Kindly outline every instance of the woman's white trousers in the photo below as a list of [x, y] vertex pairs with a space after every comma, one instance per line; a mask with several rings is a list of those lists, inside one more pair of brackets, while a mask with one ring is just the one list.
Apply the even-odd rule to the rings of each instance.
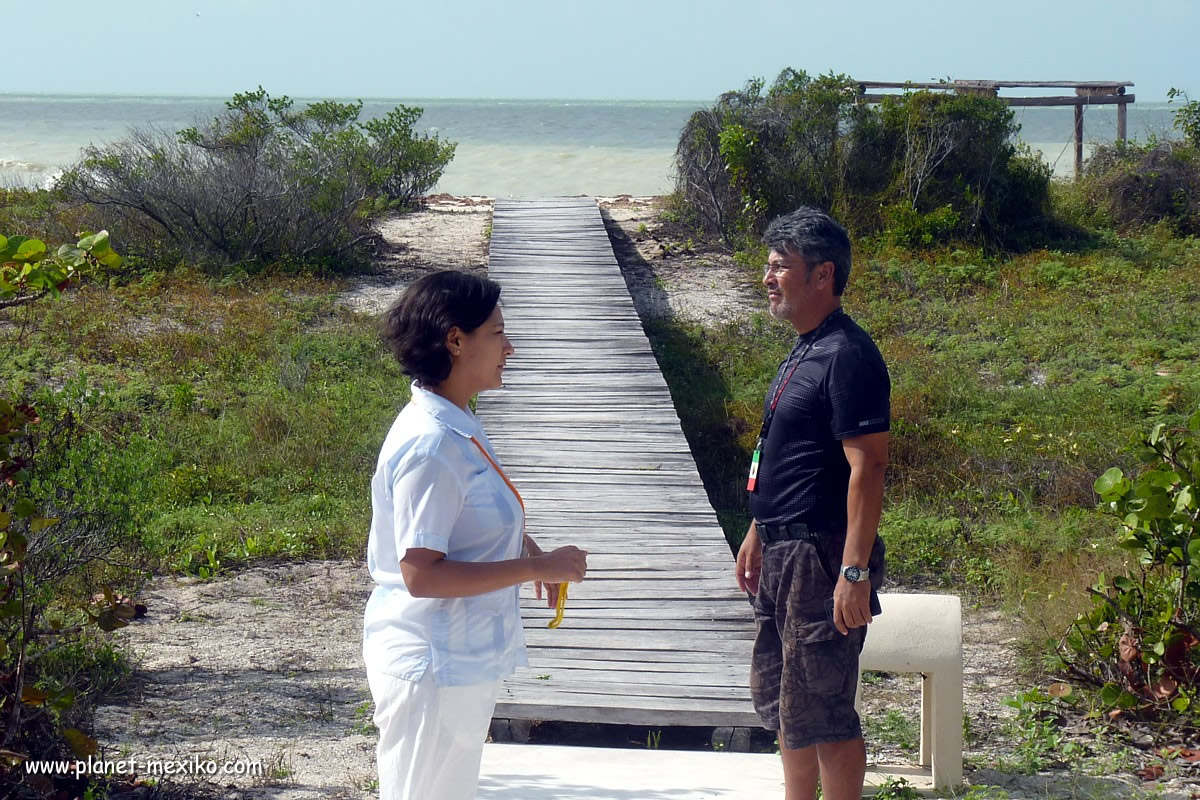
[[475, 800], [483, 747], [502, 681], [470, 686], [437, 687], [433, 682], [432, 669], [427, 669], [420, 681], [410, 681], [370, 670], [366, 674], [375, 705], [374, 721], [379, 731], [377, 754], [380, 800]]

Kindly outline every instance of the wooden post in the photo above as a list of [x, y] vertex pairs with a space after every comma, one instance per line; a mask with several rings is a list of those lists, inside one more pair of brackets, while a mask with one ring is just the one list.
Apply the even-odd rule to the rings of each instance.
[[1076, 104], [1074, 107], [1074, 128], [1075, 162], [1075, 176], [1077, 179], [1082, 175], [1083, 167], [1083, 109], [1082, 105]]
[[1118, 104], [1117, 113], [1117, 141], [1121, 143], [1125, 143], [1127, 136], [1127, 103], [1122, 102]]

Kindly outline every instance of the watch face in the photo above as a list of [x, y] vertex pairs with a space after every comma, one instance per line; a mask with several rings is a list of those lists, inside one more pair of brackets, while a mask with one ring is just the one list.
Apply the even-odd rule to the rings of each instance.
[[853, 582], [858, 582], [861, 578], [861, 571], [858, 567], [852, 566], [843, 567], [843, 574], [848, 581]]

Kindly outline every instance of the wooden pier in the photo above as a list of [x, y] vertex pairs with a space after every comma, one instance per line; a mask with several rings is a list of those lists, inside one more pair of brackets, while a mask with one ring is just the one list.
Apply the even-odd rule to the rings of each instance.
[[[1131, 81], [1023, 81], [1001, 80], [952, 80], [932, 83], [868, 81], [859, 82], [860, 95], [866, 102], [880, 103], [889, 95], [878, 93], [882, 89], [921, 90], [981, 95], [996, 98], [1013, 107], [1041, 107], [1070, 106], [1074, 108], [1074, 165], [1076, 178], [1082, 175], [1084, 159], [1084, 143], [1083, 122], [1085, 109], [1093, 106], [1117, 105], [1117, 123], [1116, 140], [1123, 143], [1127, 137], [1127, 106], [1135, 102], [1135, 96], [1126, 90], [1134, 85]], [[1012, 97], [999, 95], [999, 91], [1005, 88], [1060, 89], [1074, 89], [1074, 95]]]
[[572, 543], [590, 552], [587, 580], [571, 587], [564, 623], [555, 631], [545, 627], [553, 613], [523, 589], [522, 602], [530, 664], [504, 683], [495, 718], [646, 725], [758, 726], [747, 687], [753, 630], [752, 609], [734, 581], [732, 557], [704, 490], [664, 380], [640, 324], [595, 202], [585, 198], [555, 198], [496, 202], [492, 226], [488, 274], [503, 286], [501, 303], [516, 355], [509, 360], [504, 389], [480, 396], [479, 413], [502, 463], [526, 500], [528, 530], [545, 549]]

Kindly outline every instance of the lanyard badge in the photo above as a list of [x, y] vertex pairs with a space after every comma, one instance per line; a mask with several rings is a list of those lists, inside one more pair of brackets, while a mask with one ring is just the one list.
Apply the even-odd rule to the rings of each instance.
[[752, 455], [749, 477], [746, 488], [747, 492], [752, 492], [756, 490], [758, 472], [763, 445], [763, 438], [759, 437]]

